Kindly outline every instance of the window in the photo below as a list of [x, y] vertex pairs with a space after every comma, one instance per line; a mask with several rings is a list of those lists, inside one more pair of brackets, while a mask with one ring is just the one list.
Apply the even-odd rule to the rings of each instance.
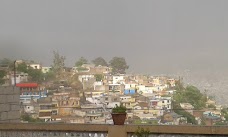
[[52, 115], [57, 115], [57, 110], [53, 110], [52, 113]]

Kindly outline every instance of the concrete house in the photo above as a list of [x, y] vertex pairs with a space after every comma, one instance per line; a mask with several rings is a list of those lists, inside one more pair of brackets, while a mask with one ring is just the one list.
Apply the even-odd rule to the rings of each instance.
[[175, 87], [176, 83], [176, 80], [172, 78], [168, 79], [167, 78], [167, 82], [170, 86], [171, 87]]
[[23, 72], [19, 72], [21, 73], [17, 72], [16, 75], [16, 77], [14, 77], [14, 73], [12, 72], [10, 75], [11, 84], [14, 85], [15, 85], [15, 81], [16, 79], [16, 84], [19, 83], [28, 82], [28, 74]]
[[93, 86], [94, 90], [94, 91], [101, 92], [103, 92], [104, 93], [109, 91], [109, 86], [104, 84], [105, 83], [101, 81], [98, 81], [94, 82], [94, 88]]
[[86, 116], [86, 112], [85, 112], [80, 109], [73, 109], [72, 112], [73, 117], [74, 116], [85, 117]]
[[58, 114], [62, 116], [67, 116], [71, 115], [73, 109], [75, 108], [79, 108], [80, 106], [80, 97], [78, 95], [72, 94], [68, 92], [63, 92], [61, 93], [54, 93], [52, 97], [52, 100], [56, 102], [57, 102], [58, 106]]
[[47, 73], [51, 71], [52, 69], [52, 67], [42, 67], [42, 73]]
[[101, 123], [105, 123], [105, 117], [103, 115], [103, 110], [104, 112], [103, 108], [101, 108], [94, 104], [83, 104], [85, 105], [81, 105], [81, 110], [86, 113], [85, 118], [85, 122], [88, 123], [95, 123], [93, 124], [98, 123], [96, 124]]
[[120, 100], [121, 104], [124, 104], [122, 105], [129, 109], [132, 109], [134, 105], [135, 106], [136, 105], [136, 101], [135, 98], [134, 98], [131, 96], [120, 96]]
[[39, 119], [43, 119], [45, 122], [52, 121], [52, 114], [55, 113], [55, 109], [57, 108], [53, 107], [52, 101], [53, 100], [49, 97], [45, 98], [41, 98], [37, 100], [37, 102], [39, 105]]
[[113, 84], [125, 84], [125, 75], [114, 75], [113, 78]]
[[161, 109], [168, 110], [169, 112], [172, 108], [171, 104], [172, 106], [171, 97], [160, 97], [162, 98], [151, 99], [149, 104], [150, 108]]
[[137, 90], [136, 91], [137, 88], [136, 87], [138, 84], [136, 82], [132, 81], [125, 83], [127, 82], [125, 82], [124, 86], [125, 84], [124, 94], [127, 95], [131, 95], [136, 94]]
[[36, 83], [20, 83], [16, 84], [17, 85], [15, 86], [20, 88], [20, 101], [23, 103], [30, 103], [31, 99], [36, 100], [38, 99], [47, 97], [47, 92], [49, 92], [45, 89], [40, 88], [40, 86]]
[[100, 66], [90, 67], [90, 73], [97, 74], [108, 74], [113, 70], [109, 67], [105, 66], [98, 65]]
[[182, 116], [175, 113], [176, 112], [171, 112], [169, 113], [165, 113], [162, 117], [160, 123], [160, 124], [165, 125], [179, 125], [181, 121], [181, 120], [185, 120], [186, 122], [186, 119], [184, 118], [182, 118]]
[[81, 74], [79, 75], [78, 76], [78, 80], [83, 83], [84, 81], [88, 81], [93, 78], [96, 77], [92, 74]]
[[109, 74], [105, 74], [103, 78], [103, 80], [104, 84], [108, 85], [109, 84], [113, 84], [113, 75]]
[[28, 67], [30, 67], [34, 69], [40, 69], [38, 70], [42, 69], [42, 68], [41, 64], [37, 63], [30, 63], [29, 62]]
[[124, 85], [122, 84], [110, 84], [108, 85], [109, 89], [108, 88], [109, 92], [122, 94], [124, 91]]

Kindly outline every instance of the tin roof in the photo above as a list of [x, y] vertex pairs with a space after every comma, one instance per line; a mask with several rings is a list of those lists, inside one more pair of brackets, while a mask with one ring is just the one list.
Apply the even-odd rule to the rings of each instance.
[[36, 83], [19, 83], [15, 85], [18, 87], [23, 87], [21, 88], [30, 87], [38, 87], [38, 84]]

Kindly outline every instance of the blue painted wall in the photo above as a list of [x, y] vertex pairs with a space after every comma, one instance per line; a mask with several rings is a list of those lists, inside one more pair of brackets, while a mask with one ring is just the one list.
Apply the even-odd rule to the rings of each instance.
[[125, 89], [124, 92], [125, 95], [129, 95], [130, 94], [131, 95], [136, 93], [136, 90], [134, 89]]

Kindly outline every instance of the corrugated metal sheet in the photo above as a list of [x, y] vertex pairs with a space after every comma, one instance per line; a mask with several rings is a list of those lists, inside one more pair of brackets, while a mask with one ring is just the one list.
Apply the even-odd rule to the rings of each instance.
[[15, 85], [18, 87], [23, 87], [21, 88], [30, 87], [38, 87], [38, 84], [36, 83], [19, 83]]

